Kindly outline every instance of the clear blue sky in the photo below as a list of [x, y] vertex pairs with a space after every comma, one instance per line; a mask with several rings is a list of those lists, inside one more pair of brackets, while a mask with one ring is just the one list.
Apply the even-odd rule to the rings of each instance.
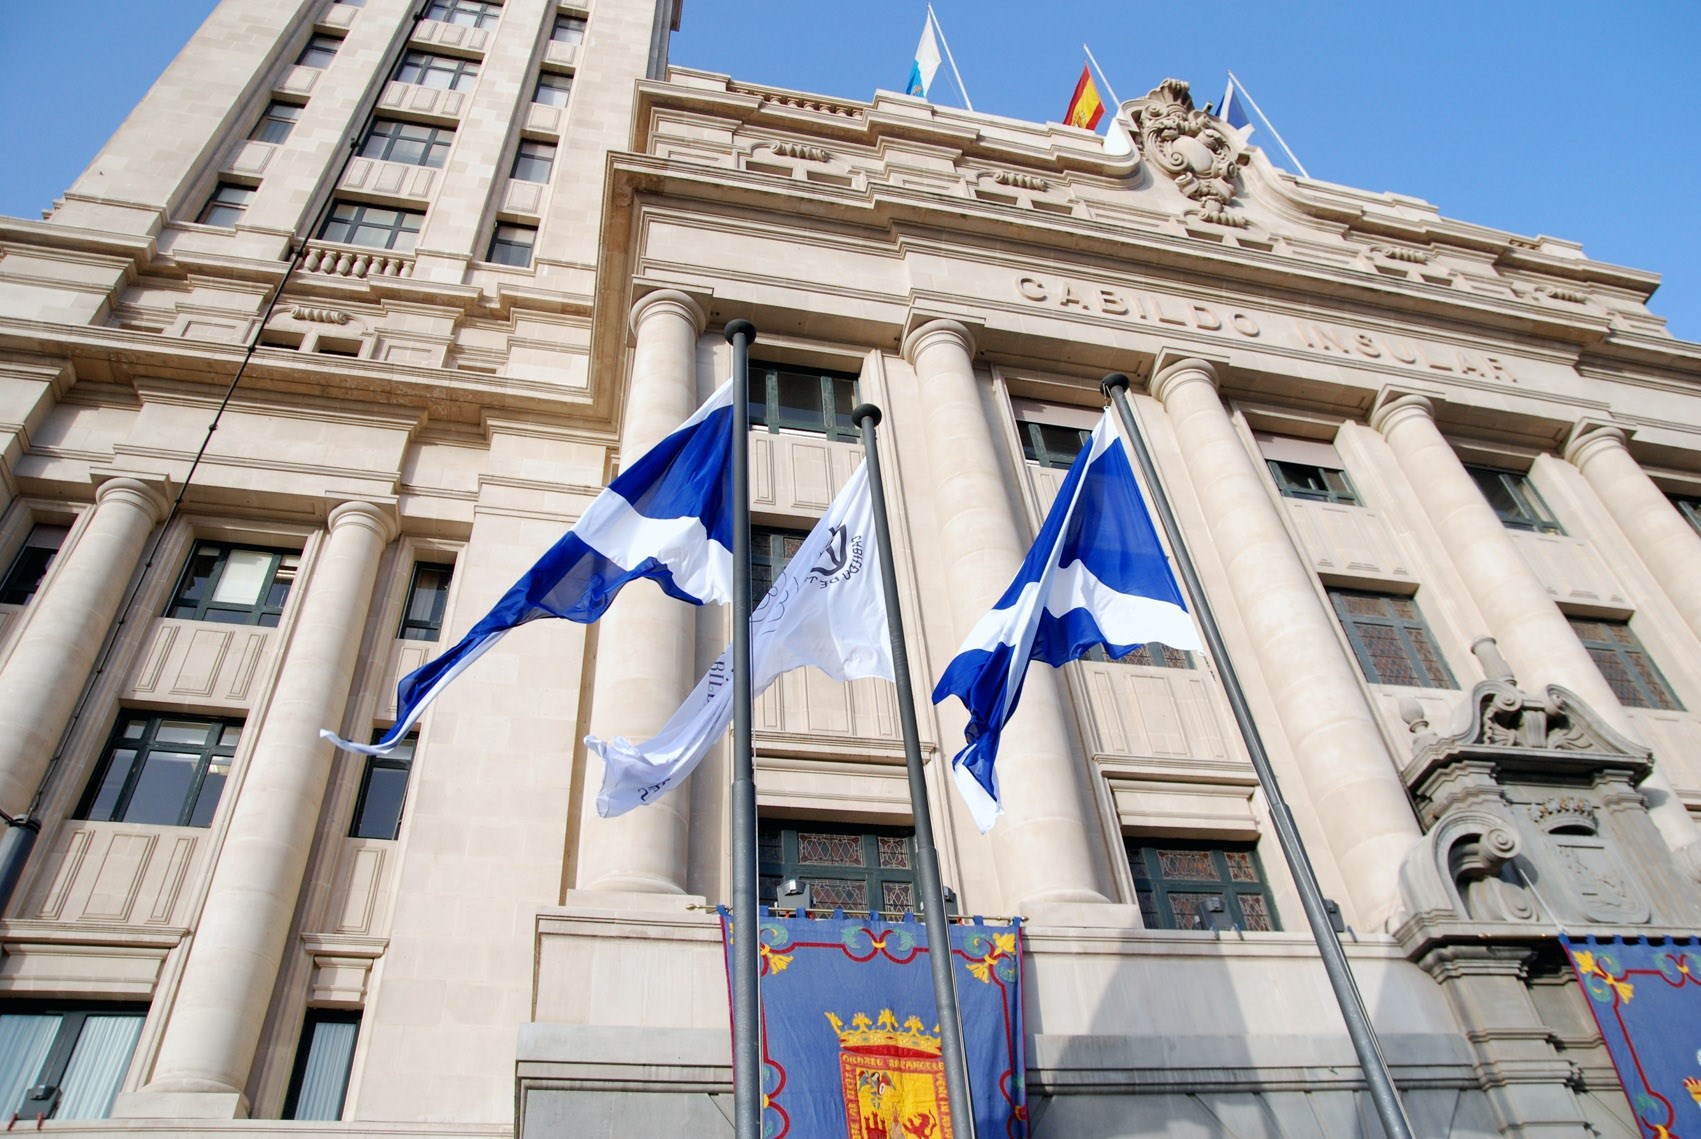
[[[1701, 340], [1701, 243], [1694, 209], [1701, 173], [1692, 105], [1701, 58], [1701, 5], [1691, 0], [1610, 4], [1580, 0], [1410, 3], [1330, 1], [1168, 5], [1109, 0], [1014, 4], [1008, 0], [934, 0], [976, 109], [1024, 119], [1060, 119], [1089, 43], [1121, 98], [1137, 97], [1169, 75], [1192, 82], [1197, 102], [1219, 99], [1226, 69], [1235, 69], [1315, 178], [1425, 198], [1448, 216], [1528, 235], [1546, 234], [1581, 242], [1590, 257], [1660, 273], [1665, 281], [1651, 305], [1680, 337]], [[76, 0], [53, 5], [0, 0], [0, 213], [33, 218], [68, 185], [212, 7], [212, 0]], [[907, 0], [687, 0], [672, 61], [751, 81], [852, 98], [903, 86], [921, 29], [925, 4]], [[955, 101], [946, 66], [935, 81], [934, 99]]]

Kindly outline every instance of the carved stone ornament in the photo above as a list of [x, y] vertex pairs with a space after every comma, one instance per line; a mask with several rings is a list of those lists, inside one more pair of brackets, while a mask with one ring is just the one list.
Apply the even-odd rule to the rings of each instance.
[[1144, 98], [1128, 104], [1137, 142], [1144, 159], [1173, 179], [1178, 189], [1199, 207], [1194, 213], [1203, 221], [1243, 228], [1248, 222], [1230, 208], [1236, 193], [1237, 168], [1248, 161], [1240, 140], [1225, 124], [1206, 112], [1194, 108], [1188, 83], [1168, 78]]
[[1050, 184], [1043, 178], [1028, 173], [999, 170], [992, 174], [993, 181], [997, 184], [1038, 192], [1044, 192], [1050, 189]]
[[291, 306], [289, 314], [293, 319], [304, 321], [336, 324], [340, 325], [348, 322], [351, 318], [349, 314], [339, 309], [296, 304]]
[[821, 147], [795, 142], [773, 142], [768, 144], [773, 154], [780, 157], [826, 163], [830, 161], [832, 156], [828, 151]]

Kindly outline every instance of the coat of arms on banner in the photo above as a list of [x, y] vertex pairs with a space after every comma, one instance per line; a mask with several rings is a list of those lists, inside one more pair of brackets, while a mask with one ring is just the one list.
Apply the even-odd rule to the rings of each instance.
[[[826, 918], [763, 917], [760, 931], [761, 987], [765, 1034], [763, 1139], [951, 1139], [954, 1133], [925, 928], [913, 918], [891, 923], [876, 917], [848, 918], [837, 912]], [[977, 1132], [984, 1139], [1024, 1139], [1027, 1135], [1019, 925], [953, 925], [951, 947]], [[729, 947], [735, 933], [723, 912]]]
[[1667, 939], [1561, 937], [1645, 1139], [1701, 1139], [1701, 945], [1689, 938]]

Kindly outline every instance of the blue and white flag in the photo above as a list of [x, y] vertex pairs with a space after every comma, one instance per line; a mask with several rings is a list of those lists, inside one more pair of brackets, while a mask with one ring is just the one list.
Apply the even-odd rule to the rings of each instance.
[[[393, 750], [441, 691], [512, 628], [541, 617], [557, 617], [581, 623], [599, 620], [625, 583], [650, 577], [669, 595], [692, 604], [728, 601], [732, 594], [732, 500], [731, 496], [732, 386], [728, 380], [686, 422], [627, 467], [587, 507], [581, 517], [452, 649], [403, 678], [398, 685], [397, 723], [375, 744], [345, 741], [326, 729], [319, 734], [347, 750], [376, 756]], [[655, 646], [658, 652], [673, 651], [673, 646]]]
[[935, 39], [932, 13], [930, 7], [906, 87], [906, 93], [926, 98], [933, 78], [941, 62], [941, 56]]
[[1236, 80], [1231, 76], [1228, 81], [1221, 104], [1217, 111], [1217, 117], [1238, 131], [1242, 128], [1246, 128], [1242, 138], [1250, 137], [1252, 124], [1244, 105], [1246, 100], [1238, 88]]
[[[751, 616], [750, 653], [753, 695], [759, 696], [783, 673], [805, 666], [815, 666], [833, 679], [894, 678], [887, 618], [866, 467], [861, 465], [845, 484], [827, 512], [794, 554]], [[596, 807], [600, 816], [612, 817], [654, 801], [689, 775], [732, 722], [731, 648], [724, 652], [658, 734], [640, 745], [621, 737], [606, 741], [587, 735], [585, 745], [604, 760], [605, 772]]]
[[1203, 648], [1107, 411], [1071, 468], [1020, 570], [994, 608], [977, 624], [933, 691], [934, 704], [956, 694], [970, 713], [965, 748], [953, 758], [954, 777], [980, 830], [989, 830], [1002, 810], [994, 765], [1002, 729], [1016, 710], [1030, 659], [1058, 667], [1101, 645], [1114, 659], [1153, 641], [1181, 650]]

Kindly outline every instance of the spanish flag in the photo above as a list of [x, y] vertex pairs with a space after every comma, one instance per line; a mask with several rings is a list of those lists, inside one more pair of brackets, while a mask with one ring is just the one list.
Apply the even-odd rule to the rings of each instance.
[[1091, 76], [1090, 68], [1084, 64], [1082, 73], [1069, 104], [1064, 120], [1066, 124], [1094, 130], [1102, 118], [1104, 106]]

